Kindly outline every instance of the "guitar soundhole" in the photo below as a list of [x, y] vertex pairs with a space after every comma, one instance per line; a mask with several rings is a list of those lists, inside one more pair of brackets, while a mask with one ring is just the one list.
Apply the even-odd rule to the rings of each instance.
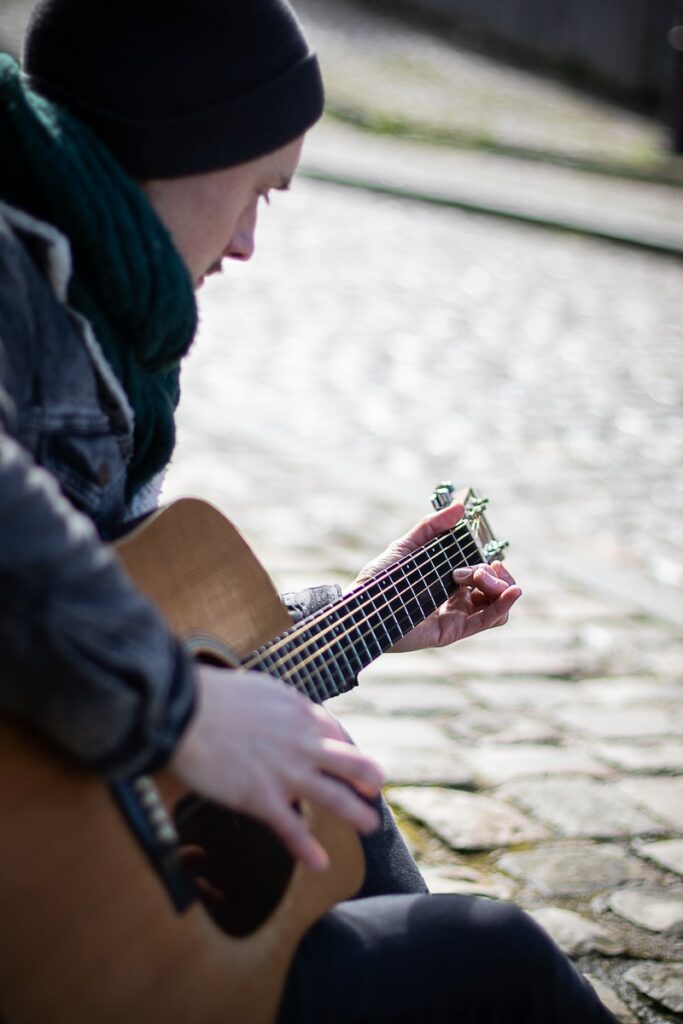
[[269, 918], [282, 898], [294, 868], [293, 858], [271, 830], [253, 818], [232, 812], [214, 803], [191, 796], [180, 802], [176, 810], [175, 819], [180, 838], [182, 858], [197, 887], [199, 897], [213, 920], [232, 937], [243, 937], [253, 932]]

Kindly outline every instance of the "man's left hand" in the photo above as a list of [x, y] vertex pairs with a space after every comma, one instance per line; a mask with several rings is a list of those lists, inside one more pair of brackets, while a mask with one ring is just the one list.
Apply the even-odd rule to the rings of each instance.
[[[398, 642], [391, 650], [395, 652], [412, 651], [433, 647], [445, 646], [490, 628], [502, 625], [507, 621], [510, 610], [522, 593], [514, 579], [501, 562], [495, 561], [491, 565], [483, 564], [455, 571], [453, 575], [458, 588], [445, 603]], [[460, 503], [427, 516], [408, 533], [388, 547], [383, 554], [364, 567], [353, 585], [364, 582], [440, 534], [456, 525], [464, 515], [464, 508]]]

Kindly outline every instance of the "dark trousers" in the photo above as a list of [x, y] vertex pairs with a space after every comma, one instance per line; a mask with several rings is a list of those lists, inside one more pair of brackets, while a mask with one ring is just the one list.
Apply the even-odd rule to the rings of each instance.
[[396, 828], [387, 806], [382, 804], [383, 828], [364, 841], [367, 868], [366, 881], [357, 899], [337, 905], [310, 929], [300, 946], [292, 966], [277, 1024], [616, 1024], [615, 1018], [604, 1008], [593, 991], [551, 939], [526, 913], [511, 905], [476, 897], [427, 894], [423, 881]]

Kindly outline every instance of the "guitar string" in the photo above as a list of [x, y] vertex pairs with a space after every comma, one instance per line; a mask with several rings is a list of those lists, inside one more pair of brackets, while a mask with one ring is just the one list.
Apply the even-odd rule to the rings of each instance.
[[[377, 595], [385, 599], [380, 608], [374, 608], [371, 614], [378, 618], [389, 641], [383, 646], [378, 637], [376, 628], [371, 624], [371, 615], [366, 615], [362, 620], [352, 622], [351, 630], [346, 630], [346, 637], [350, 637], [352, 629], [356, 634], [356, 639], [352, 640], [351, 649], [358, 664], [357, 671], [351, 669], [349, 659], [339, 639], [334, 637], [313, 654], [297, 662], [291, 657], [281, 658], [278, 664], [280, 677], [290, 682], [298, 689], [311, 689], [321, 700], [339, 692], [339, 682], [328, 664], [316, 665], [315, 660], [320, 653], [332, 649], [335, 644], [339, 647], [352, 673], [356, 674], [366, 665], [358, 653], [358, 639], [362, 642], [368, 657], [366, 663], [370, 662], [425, 618], [433, 609], [426, 610], [419, 602], [427, 595], [433, 601], [434, 596], [428, 585], [418, 592], [411, 585], [410, 590], [419, 610], [416, 623], [415, 612], [411, 615], [404, 601], [399, 610], [407, 625], [399, 623], [391, 605], [395, 598], [389, 599], [383, 594]], [[381, 613], [388, 608], [399, 627], [399, 635], [394, 637], [385, 624]], [[442, 571], [450, 566], [446, 560], [443, 565], [436, 568], [432, 576], [437, 575], [437, 583]], [[325, 672], [329, 676], [333, 689], [329, 692], [325, 681]], [[371, 639], [377, 649], [372, 653], [366, 639]], [[316, 674], [312, 675], [308, 665], [312, 661]], [[367, 624], [370, 631], [364, 631], [362, 627]], [[444, 599], [449, 595], [444, 586]], [[299, 650], [306, 650], [307, 645], [303, 644]]]
[[[416, 591], [414, 586], [410, 581], [410, 575], [421, 574], [420, 566], [414, 566], [412, 572], [405, 577], [408, 581], [409, 587], [402, 591], [396, 589], [396, 593], [390, 596], [380, 590], [363, 603], [351, 608], [343, 618], [331, 621], [328, 626], [319, 636], [323, 638], [330, 632], [338, 629], [340, 624], [351, 618], [351, 626], [345, 630], [342, 637], [333, 635], [327, 643], [316, 652], [310, 655], [288, 669], [286, 664], [293, 661], [296, 656], [302, 654], [310, 645], [311, 640], [317, 637], [306, 637], [305, 642], [298, 647], [292, 647], [286, 644], [282, 650], [282, 656], [273, 661], [270, 652], [264, 652], [259, 659], [265, 662], [270, 659], [271, 663], [267, 668], [285, 669], [284, 678], [289, 678], [293, 674], [305, 668], [309, 661], [315, 660], [316, 654], [327, 651], [335, 644], [340, 645], [343, 638], [351, 637], [351, 632], [356, 632], [357, 638], [362, 641], [371, 660], [373, 660], [366, 642], [366, 637], [371, 636], [382, 650], [376, 638], [376, 629], [371, 629], [370, 633], [363, 633], [361, 626], [371, 623], [371, 617], [375, 616], [382, 623], [381, 612], [390, 609], [394, 618], [393, 605], [399, 600], [399, 610], [407, 619], [411, 629], [415, 624], [412, 620], [403, 597], [410, 590], [412, 599], [418, 601], [426, 596], [431, 596], [429, 588], [449, 566], [450, 559], [446, 557], [437, 567], [431, 557], [431, 571], [428, 577], [423, 572], [420, 578], [420, 583], [429, 582], [421, 591]], [[331, 617], [329, 612], [321, 616], [314, 622], [309, 621], [304, 629], [299, 630], [299, 636], [304, 636], [312, 625], [319, 625]], [[376, 606], [370, 609], [370, 614], [364, 614], [359, 620], [355, 617], [359, 611], [374, 604]], [[400, 638], [392, 638], [385, 625], [384, 630], [388, 637], [391, 644]], [[420, 609], [420, 621], [426, 617], [422, 609]], [[458, 543], [459, 552], [463, 557], [464, 553]], [[401, 636], [407, 631], [401, 626]], [[378, 609], [377, 601], [381, 599], [382, 603]], [[365, 587], [365, 592], [369, 591], [370, 587]], [[441, 554], [446, 555], [442, 548]], [[339, 688], [335, 682], [335, 689]]]
[[[364, 596], [374, 587], [376, 591], [369, 599], [353, 608], [340, 620], [330, 622], [319, 636], [323, 638], [347, 619], [352, 618], [350, 628], [345, 629], [343, 636], [334, 635], [324, 644], [295, 664], [288, 666], [297, 656], [308, 651], [313, 640], [318, 640], [318, 636], [306, 637], [305, 642], [297, 647], [291, 647], [291, 641], [295, 634], [286, 634], [282, 641], [287, 645], [279, 658], [273, 661], [271, 651], [264, 652], [257, 658], [252, 658], [244, 665], [251, 665], [258, 661], [271, 661], [268, 669], [280, 670], [281, 678], [288, 680], [307, 671], [307, 665], [336, 644], [340, 647], [349, 667], [350, 663], [341, 644], [341, 639], [350, 638], [353, 631], [363, 643], [371, 660], [372, 656], [365, 640], [370, 635], [381, 653], [383, 648], [376, 636], [377, 630], [372, 625], [372, 617], [376, 618], [383, 627], [390, 645], [401, 637], [393, 637], [383, 621], [382, 612], [389, 609], [402, 635], [416, 625], [403, 597], [410, 592], [410, 600], [417, 602], [421, 621], [427, 616], [420, 606], [420, 600], [427, 596], [433, 597], [430, 589], [450, 566], [451, 560], [442, 544], [448, 540], [442, 535], [432, 543], [419, 550], [420, 555], [430, 554], [430, 573], [421, 572], [419, 565], [414, 565], [404, 578], [410, 584], [401, 591], [397, 586], [395, 594], [390, 595], [377, 588], [378, 577], [361, 588]], [[357, 593], [346, 597], [334, 608], [312, 620], [308, 620], [305, 626], [296, 631], [296, 637], [304, 637], [311, 627], [323, 623], [338, 607], [357, 597]], [[452, 534], [450, 540], [455, 543], [459, 554], [463, 560], [479, 552], [471, 535], [465, 542], [465, 547], [470, 546], [473, 550], [466, 554], [457, 537]], [[409, 579], [414, 575], [419, 575], [419, 583], [428, 585], [417, 591]], [[392, 565], [391, 569], [408, 564], [415, 553]], [[436, 563], [431, 553], [436, 547], [441, 549], [436, 553], [441, 556], [441, 563]], [[374, 605], [360, 619], [354, 618], [357, 612]], [[302, 679], [296, 686], [300, 688], [305, 687], [307, 679]], [[403, 621], [399, 622], [394, 610], [395, 604]], [[370, 633], [362, 632], [365, 625], [371, 625]], [[338, 682], [332, 677], [335, 692], [338, 688]], [[363, 664], [353, 648], [362, 669]], [[315, 683], [315, 679], [309, 676], [309, 683]], [[405, 619], [409, 625], [404, 629]], [[445, 596], [449, 595], [444, 585]], [[323, 690], [327, 689], [322, 679]]]
[[[352, 631], [357, 633], [357, 638], [362, 641], [371, 661], [385, 649], [377, 638], [377, 629], [371, 624], [371, 615], [377, 617], [388, 639], [389, 647], [419, 623], [413, 621], [405, 602], [401, 602], [403, 606], [398, 608], [409, 625], [406, 629], [399, 623], [392, 606], [397, 597], [387, 598], [386, 594], [379, 593], [378, 598], [383, 598], [383, 605], [373, 608], [370, 614], [365, 616], [359, 621], [353, 621], [351, 628], [345, 631], [345, 637], [351, 638]], [[307, 669], [309, 662], [314, 662], [318, 655], [331, 649], [335, 644], [340, 646], [340, 638], [332, 637], [330, 641], [313, 653], [293, 664], [280, 673], [280, 677], [286, 680], [291, 680], [297, 675], [307, 674], [308, 679], [304, 678], [298, 684], [294, 683], [297, 689], [304, 688], [308, 682], [316, 692], [322, 688], [325, 698], [330, 696], [323, 678], [316, 680]], [[434, 598], [429, 584], [420, 591], [411, 586], [412, 597], [417, 603], [420, 610], [418, 621], [423, 621], [429, 613], [420, 607], [419, 599], [428, 596]], [[384, 623], [382, 611], [390, 610], [394, 619], [399, 627], [400, 633], [399, 637], [393, 637]], [[288, 662], [292, 662], [294, 653], [305, 652], [309, 645], [305, 643], [296, 650], [291, 651], [276, 663], [276, 667], [284, 667]], [[436, 577], [435, 582], [439, 582], [442, 571], [450, 566], [449, 560], [445, 560], [442, 566], [436, 567], [432, 575]], [[334, 692], [338, 692], [339, 686], [328, 666], [323, 663], [322, 668], [331, 676]], [[366, 637], [371, 637], [379, 650], [373, 657], [366, 641]], [[369, 632], [363, 632], [361, 626], [370, 625]], [[365, 666], [359, 658], [359, 670]], [[444, 598], [449, 596], [444, 584]], [[342, 646], [342, 651], [348, 664], [348, 659]], [[319, 674], [320, 670], [318, 666], [314, 666]]]
[[[460, 543], [462, 538], [456, 535], [457, 526], [452, 530], [440, 535], [418, 549], [409, 553], [374, 577], [337, 601], [330, 607], [322, 611], [312, 618], [308, 618], [267, 646], [267, 651], [259, 651], [250, 656], [242, 663], [244, 668], [250, 668], [262, 661], [266, 657], [273, 657], [278, 651], [305, 634], [312, 628], [321, 624], [338, 610], [348, 606], [350, 602], [366, 596], [372, 588], [378, 586], [419, 556], [427, 556], [431, 559], [431, 551], [440, 546], [443, 555], [443, 540], [450, 540], [458, 550], [458, 554], [462, 557], [464, 553]], [[350, 611], [343, 618], [330, 625], [337, 626], [355, 612], [362, 610], [370, 602], [366, 601]], [[409, 579], [412, 574], [420, 575], [420, 566], [415, 563], [407, 576], [404, 572], [404, 580]], [[465, 544], [472, 544], [478, 554], [475, 540], [468, 530]], [[284, 654], [299, 653], [299, 648], [289, 649]], [[407, 590], [402, 592], [397, 590], [397, 597], [402, 597]]]

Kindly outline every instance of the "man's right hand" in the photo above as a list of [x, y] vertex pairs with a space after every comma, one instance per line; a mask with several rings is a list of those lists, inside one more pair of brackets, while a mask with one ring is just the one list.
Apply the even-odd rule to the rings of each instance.
[[372, 832], [379, 824], [377, 812], [360, 797], [373, 797], [379, 792], [384, 776], [376, 763], [351, 745], [336, 720], [323, 709], [281, 682], [261, 673], [214, 668], [200, 664], [197, 669], [198, 707], [168, 767], [195, 792], [235, 810], [252, 815], [270, 826], [294, 856], [314, 870], [324, 870], [328, 864], [327, 854], [311, 833], [304, 817], [293, 808], [294, 801], [308, 799], [342, 818], [361, 833]]

